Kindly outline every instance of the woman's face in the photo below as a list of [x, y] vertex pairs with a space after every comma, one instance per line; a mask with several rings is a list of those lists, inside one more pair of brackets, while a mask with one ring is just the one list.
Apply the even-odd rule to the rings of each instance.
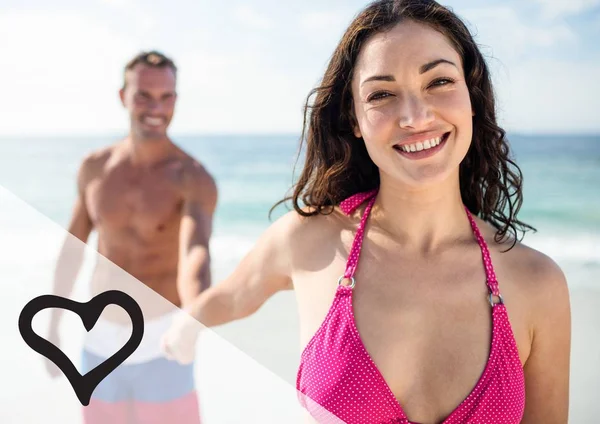
[[380, 170], [382, 180], [389, 178], [408, 186], [419, 187], [442, 181], [456, 173], [470, 146], [472, 135], [472, 107], [462, 68], [461, 58], [444, 35], [425, 25], [411, 21], [404, 21], [387, 32], [375, 34], [364, 44], [356, 63], [352, 83], [352, 93], [357, 124], [354, 130], [355, 135], [364, 139], [369, 155]]

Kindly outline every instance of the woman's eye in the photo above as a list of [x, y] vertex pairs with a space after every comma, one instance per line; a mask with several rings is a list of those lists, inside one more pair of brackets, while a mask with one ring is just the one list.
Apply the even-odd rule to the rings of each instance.
[[384, 98], [390, 96], [390, 94], [386, 92], [375, 92], [368, 97], [367, 101], [369, 102], [379, 100]]
[[430, 86], [432, 87], [436, 87], [448, 85], [454, 83], [454, 80], [453, 80], [449, 78], [439, 78], [441, 79], [434, 80], [431, 84]]

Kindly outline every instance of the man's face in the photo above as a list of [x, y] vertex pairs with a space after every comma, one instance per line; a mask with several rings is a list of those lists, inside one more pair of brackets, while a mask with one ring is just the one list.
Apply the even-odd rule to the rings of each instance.
[[133, 69], [126, 72], [126, 87], [120, 91], [120, 96], [124, 106], [128, 111], [130, 116], [131, 132], [140, 139], [161, 139], [166, 137], [167, 130], [174, 113], [176, 98], [176, 78], [173, 70], [167, 67], [161, 68], [152, 67], [142, 64], [138, 64]]

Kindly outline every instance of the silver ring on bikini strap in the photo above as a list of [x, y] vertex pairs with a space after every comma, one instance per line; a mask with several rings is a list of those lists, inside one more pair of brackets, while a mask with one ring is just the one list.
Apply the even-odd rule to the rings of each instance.
[[354, 277], [345, 277], [343, 274], [338, 280], [338, 286], [340, 286], [342, 281], [344, 278], [348, 278], [351, 280], [351, 284], [348, 286], [343, 286], [345, 287], [354, 288], [355, 284], [355, 280]]
[[500, 293], [496, 296], [499, 298], [499, 302], [497, 303], [495, 303], [493, 298], [494, 294], [490, 292], [489, 297], [489, 302], [492, 307], [493, 307], [497, 304], [504, 304], [503, 296]]

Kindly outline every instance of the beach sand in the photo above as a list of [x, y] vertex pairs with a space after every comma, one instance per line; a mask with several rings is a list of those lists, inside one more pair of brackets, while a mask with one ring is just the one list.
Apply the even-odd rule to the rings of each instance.
[[587, 289], [581, 288], [571, 290], [572, 328], [571, 369], [570, 386], [570, 416], [569, 423], [578, 424], [592, 424], [600, 422], [600, 290]]

